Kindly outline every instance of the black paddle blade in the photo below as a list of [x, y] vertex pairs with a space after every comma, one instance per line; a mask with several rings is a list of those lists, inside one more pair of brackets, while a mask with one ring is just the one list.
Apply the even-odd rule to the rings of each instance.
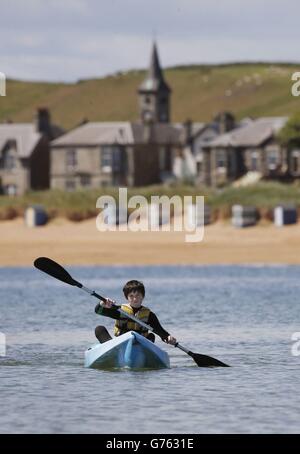
[[80, 289], [83, 285], [76, 281], [75, 281], [67, 271], [60, 265], [54, 261], [46, 257], [38, 257], [34, 262], [34, 266], [38, 269], [55, 278], [70, 285], [80, 287]]
[[199, 367], [230, 367], [230, 366], [212, 357], [205, 355], [194, 353], [190, 351], [188, 353], [194, 360]]

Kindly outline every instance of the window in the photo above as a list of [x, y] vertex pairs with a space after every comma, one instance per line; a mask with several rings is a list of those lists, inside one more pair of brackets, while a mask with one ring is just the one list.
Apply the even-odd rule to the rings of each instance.
[[199, 147], [196, 155], [196, 162], [200, 162], [202, 163], [204, 159], [204, 153], [201, 147]]
[[89, 187], [91, 184], [91, 176], [89, 175], [82, 175], [80, 179], [81, 186], [84, 187]]
[[225, 150], [217, 150], [216, 159], [216, 165], [218, 169], [225, 169], [227, 163]]
[[161, 171], [165, 170], [166, 162], [166, 148], [164, 147], [160, 147], [159, 154], [159, 167]]
[[67, 180], [65, 184], [66, 191], [69, 191], [70, 192], [75, 190], [76, 188], [76, 182], [73, 180]]
[[165, 112], [160, 112], [159, 118], [161, 122], [165, 122], [167, 119], [167, 113]]
[[101, 167], [103, 172], [107, 172], [108, 173], [112, 171], [117, 172], [121, 171], [122, 163], [122, 148], [116, 145], [112, 146], [103, 146], [101, 150]]
[[67, 170], [74, 170], [77, 166], [77, 153], [76, 149], [68, 149], [66, 155], [66, 166]]
[[13, 196], [17, 195], [17, 186], [13, 184], [8, 185], [4, 186], [4, 194], [11, 196]]
[[257, 151], [253, 151], [251, 152], [250, 163], [250, 170], [253, 171], [258, 171], [259, 169], [259, 155]]
[[16, 168], [16, 157], [13, 150], [9, 149], [3, 151], [1, 163], [2, 165], [0, 166], [4, 169], [8, 170], [12, 170]]
[[196, 166], [197, 174], [198, 176], [202, 174], [203, 170], [203, 166], [202, 162], [198, 161], [197, 163], [196, 161]]
[[291, 172], [295, 174], [299, 174], [300, 172], [300, 150], [293, 150], [291, 153]]
[[269, 169], [271, 170], [275, 170], [278, 165], [279, 161], [279, 154], [277, 149], [275, 150], [276, 149], [267, 151], [267, 164]]
[[111, 172], [112, 168], [112, 148], [108, 146], [104, 146], [101, 150], [101, 167], [103, 172]]
[[116, 146], [112, 147], [112, 165], [113, 171], [117, 173], [121, 171], [122, 161], [122, 151], [120, 147]]

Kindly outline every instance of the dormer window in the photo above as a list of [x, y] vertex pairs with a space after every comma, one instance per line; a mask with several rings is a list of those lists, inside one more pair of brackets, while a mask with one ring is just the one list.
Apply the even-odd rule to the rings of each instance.
[[6, 170], [12, 170], [16, 168], [17, 161], [16, 159], [15, 150], [9, 148], [5, 150], [4, 150], [2, 154], [1, 163], [1, 168], [5, 169]]

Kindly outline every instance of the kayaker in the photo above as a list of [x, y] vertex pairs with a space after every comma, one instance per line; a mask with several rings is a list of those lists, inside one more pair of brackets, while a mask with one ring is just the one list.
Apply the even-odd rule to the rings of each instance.
[[[155, 335], [140, 325], [126, 317], [118, 311], [118, 307], [129, 314], [134, 316], [145, 323], [151, 326], [156, 334], [160, 336], [163, 341], [170, 344], [175, 345], [176, 339], [167, 332], [161, 325], [155, 313], [145, 306], [141, 305], [145, 296], [145, 288], [142, 282], [135, 280], [131, 280], [126, 283], [123, 289], [124, 295], [128, 303], [116, 306], [114, 301], [107, 298], [105, 302], [102, 301], [96, 305], [95, 310], [97, 314], [109, 317], [115, 319], [114, 335], [118, 336], [129, 331], [135, 331], [149, 339], [150, 341], [155, 342]], [[101, 344], [112, 339], [105, 326], [97, 326], [94, 333]]]

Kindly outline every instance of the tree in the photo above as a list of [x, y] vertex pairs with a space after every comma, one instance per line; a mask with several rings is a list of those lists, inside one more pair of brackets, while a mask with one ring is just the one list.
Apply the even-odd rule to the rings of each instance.
[[279, 132], [277, 136], [282, 145], [289, 146], [289, 147], [294, 146], [300, 146], [300, 112], [296, 112], [293, 116], [292, 115], [285, 125]]

